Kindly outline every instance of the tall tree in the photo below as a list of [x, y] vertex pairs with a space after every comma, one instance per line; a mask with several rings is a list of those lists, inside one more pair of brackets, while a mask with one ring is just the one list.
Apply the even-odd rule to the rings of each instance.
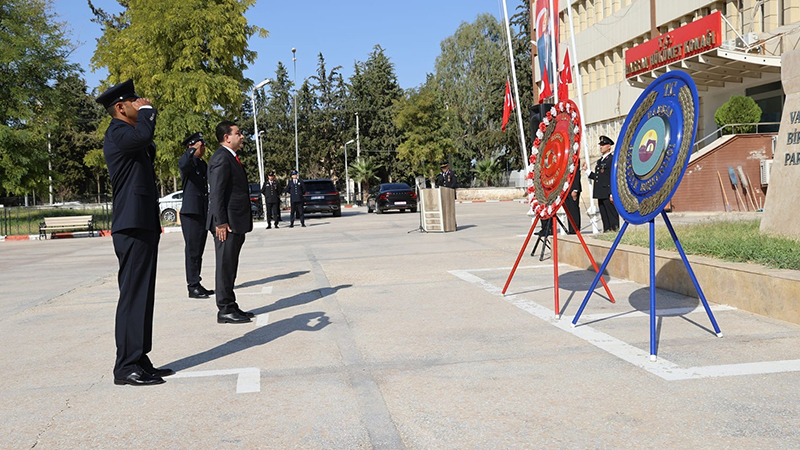
[[453, 154], [457, 151], [447, 119], [447, 113], [437, 91], [433, 77], [429, 76], [427, 82], [420, 89], [408, 91], [404, 97], [397, 102], [395, 121], [401, 142], [397, 149], [397, 155], [399, 159], [407, 162], [411, 169], [412, 174], [423, 174], [433, 182], [438, 171], [440, 161], [446, 159], [447, 155]]
[[437, 57], [435, 65], [439, 90], [450, 114], [449, 119], [453, 121], [454, 136], [459, 153], [451, 163], [460, 180], [470, 180], [472, 161], [518, 154], [519, 141], [515, 134], [515, 128], [508, 128], [508, 133], [503, 133], [500, 128], [506, 78], [511, 72], [506, 58], [507, 52], [504, 46], [504, 34], [501, 24], [491, 14], [480, 14], [473, 23], [462, 23], [453, 35], [441, 42], [441, 54]]
[[54, 18], [49, 0], [8, 0], [0, 3], [0, 85], [0, 187], [7, 192], [18, 195], [37, 190], [42, 190], [47, 183], [47, 166], [48, 158], [46, 137], [56, 124], [57, 119], [53, 113], [58, 97], [54, 84], [76, 70], [75, 66], [68, 63], [69, 43], [60, 24]]
[[256, 54], [248, 48], [248, 41], [255, 33], [265, 38], [267, 31], [257, 26], [249, 25], [244, 13], [255, 4], [255, 0], [183, 0], [179, 2], [167, 2], [160, 0], [118, 0], [123, 9], [119, 15], [111, 15], [89, 3], [95, 14], [94, 22], [101, 23], [103, 34], [99, 39], [92, 61], [94, 68], [107, 67], [109, 74], [106, 84], [113, 84], [132, 78], [140, 95], [150, 98], [159, 112], [159, 124], [155, 136], [158, 152], [158, 171], [162, 177], [178, 175], [177, 162], [182, 151], [180, 143], [189, 133], [202, 131], [213, 137], [213, 127], [223, 118], [238, 118], [242, 112], [242, 94], [252, 86], [252, 82], [243, 76], [243, 72], [255, 59]]
[[348, 122], [345, 107], [347, 96], [346, 85], [340, 71], [342, 66], [337, 66], [328, 71], [326, 67], [324, 56], [320, 53], [318, 57], [318, 62], [316, 75], [310, 77], [310, 86], [315, 99], [315, 106], [310, 119], [310, 132], [313, 137], [311, 152], [311, 160], [318, 168], [312, 171], [325, 178], [332, 178], [338, 181], [344, 177], [344, 158], [341, 150], [348, 135], [345, 127]]
[[367, 152], [373, 157], [376, 164], [381, 168], [380, 178], [385, 181], [390, 181], [396, 175], [395, 153], [398, 143], [398, 138], [393, 119], [394, 114], [393, 109], [394, 102], [403, 96], [403, 91], [399, 86], [395, 72], [394, 65], [386, 55], [384, 49], [379, 45], [375, 45], [366, 62], [356, 62], [354, 69], [354, 74], [350, 77], [351, 110], [359, 112], [361, 146], [362, 152]]

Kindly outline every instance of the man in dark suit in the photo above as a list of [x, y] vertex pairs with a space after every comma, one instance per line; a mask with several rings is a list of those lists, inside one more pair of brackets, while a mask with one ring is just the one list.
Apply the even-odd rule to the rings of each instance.
[[180, 210], [182, 232], [185, 243], [185, 265], [187, 285], [190, 298], [207, 298], [214, 294], [214, 290], [208, 290], [200, 284], [201, 279], [200, 275], [204, 250], [207, 238], [208, 229], [206, 224], [208, 208], [208, 199], [207, 164], [202, 160], [206, 147], [202, 132], [197, 132], [185, 139], [182, 143], [187, 150], [179, 161], [179, 169], [181, 173], [183, 192], [182, 206]]
[[164, 383], [163, 377], [175, 373], [169, 368], [155, 369], [147, 354], [152, 350], [152, 329], [158, 245], [161, 231], [154, 165], [156, 150], [153, 141], [156, 113], [149, 100], [136, 96], [132, 79], [108, 89], [95, 100], [104, 106], [112, 118], [105, 134], [103, 150], [113, 190], [112, 241], [119, 263], [118, 283], [120, 292], [116, 314], [115, 337], [117, 350], [114, 371], [114, 383], [118, 385], [152, 385]]
[[[581, 180], [581, 171], [576, 169], [569, 193], [564, 203], [564, 207], [574, 222], [578, 230], [580, 230], [581, 224], [580, 207], [579, 205], [580, 195], [582, 191]], [[572, 224], [568, 218], [568, 234], [576, 234], [576, 231]]]
[[304, 221], [303, 196], [306, 192], [305, 186], [302, 180], [299, 180], [298, 173], [295, 169], [291, 173], [291, 179], [286, 188], [285, 192], [290, 194], [291, 212], [289, 228], [295, 227], [294, 226], [295, 217], [299, 219], [302, 227], [305, 227]]
[[280, 216], [280, 196], [281, 190], [280, 185], [275, 176], [275, 171], [269, 173], [267, 180], [262, 188], [262, 193], [265, 197], [267, 210], [267, 230], [272, 227], [272, 222], [274, 222], [275, 228], [279, 228]]
[[249, 323], [254, 314], [242, 311], [239, 307], [233, 290], [238, 268], [240, 252], [245, 239], [245, 233], [252, 231], [253, 227], [248, 184], [245, 171], [236, 153], [243, 145], [243, 136], [237, 125], [228, 121], [223, 121], [216, 126], [216, 137], [221, 145], [211, 158], [208, 167], [208, 176], [210, 188], [209, 213], [206, 226], [214, 233], [216, 262], [216, 301], [218, 308], [217, 323]]
[[[593, 192], [593, 198], [597, 199], [603, 225], [604, 232], [617, 231], [619, 227], [619, 217], [612, 198], [611, 189], [611, 173], [613, 158], [613, 154], [612, 150], [614, 143], [611, 139], [606, 136], [600, 136], [599, 144], [602, 157], [597, 161], [594, 172], [587, 170], [588, 177], [594, 181]], [[586, 169], [586, 163], [582, 166]]]

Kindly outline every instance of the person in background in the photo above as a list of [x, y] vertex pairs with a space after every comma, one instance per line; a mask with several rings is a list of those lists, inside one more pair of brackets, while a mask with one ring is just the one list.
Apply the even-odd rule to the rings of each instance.
[[207, 298], [214, 294], [214, 290], [208, 290], [200, 284], [203, 255], [208, 234], [208, 230], [206, 226], [208, 207], [208, 198], [207, 165], [203, 159], [206, 149], [203, 133], [197, 132], [186, 138], [182, 143], [187, 150], [180, 159], [178, 164], [181, 175], [183, 187], [183, 197], [180, 211], [182, 232], [185, 244], [185, 266], [188, 294], [190, 298]]
[[601, 157], [596, 163], [594, 171], [587, 170], [587, 166], [586, 162], [583, 163], [583, 169], [587, 171], [588, 178], [594, 180], [593, 193], [593, 198], [597, 199], [603, 225], [604, 232], [618, 231], [619, 225], [619, 217], [613, 201], [611, 190], [611, 173], [613, 158], [613, 148], [614, 142], [608, 136], [600, 136], [599, 142]]
[[291, 179], [287, 185], [285, 192], [290, 194], [291, 212], [289, 229], [294, 227], [295, 218], [299, 219], [302, 227], [305, 227], [304, 221], [303, 200], [303, 196], [306, 192], [305, 186], [302, 180], [299, 180], [298, 173], [295, 169], [291, 173]]
[[280, 214], [280, 195], [281, 191], [280, 184], [276, 179], [274, 170], [268, 174], [268, 179], [262, 188], [262, 193], [266, 200], [267, 218], [267, 229], [271, 229], [273, 221], [276, 229], [279, 228], [279, 223], [281, 219]]

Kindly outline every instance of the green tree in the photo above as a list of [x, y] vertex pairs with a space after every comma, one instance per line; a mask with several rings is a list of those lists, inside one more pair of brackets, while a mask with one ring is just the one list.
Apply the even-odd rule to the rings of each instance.
[[248, 41], [255, 33], [264, 38], [268, 31], [248, 23], [244, 13], [255, 4], [255, 0], [185, 0], [178, 2], [167, 2], [159, 0], [118, 0], [124, 9], [120, 14], [112, 16], [90, 4], [95, 16], [94, 21], [101, 24], [103, 33], [99, 39], [92, 61], [93, 68], [106, 67], [109, 72], [108, 85], [132, 78], [136, 85], [138, 94], [150, 98], [159, 112], [155, 141], [158, 149], [157, 171], [164, 187], [164, 177], [172, 176], [175, 184], [178, 175], [177, 162], [183, 150], [179, 143], [190, 133], [202, 131], [213, 137], [213, 129], [222, 118], [237, 120], [242, 115], [243, 93], [249, 90], [253, 83], [243, 76], [243, 71], [255, 60], [256, 54], [248, 48]]
[[408, 163], [413, 173], [423, 174], [433, 181], [439, 170], [439, 163], [457, 151], [448, 123], [445, 109], [438, 95], [431, 77], [429, 81], [419, 89], [408, 91], [405, 96], [397, 102], [395, 121], [401, 142], [397, 149], [397, 158]]
[[394, 121], [393, 103], [404, 94], [397, 81], [394, 65], [386, 55], [384, 49], [379, 45], [375, 45], [366, 62], [356, 62], [350, 81], [350, 110], [359, 113], [359, 121], [361, 145], [362, 152], [370, 152], [375, 159], [377, 166], [381, 168], [380, 179], [390, 182], [396, 175], [395, 153], [398, 142]]
[[102, 176], [107, 173], [106, 163], [104, 157], [103, 148], [99, 148], [88, 151], [84, 157], [83, 163], [89, 168], [94, 175], [96, 180], [97, 186], [96, 198], [98, 203], [100, 203], [102, 194], [101, 181]]
[[361, 185], [361, 200], [363, 201], [365, 197], [363, 192], [369, 192], [371, 182], [380, 180], [378, 173], [381, 166], [374, 161], [371, 157], [364, 157], [362, 156], [350, 165], [349, 174], [352, 179]]
[[[490, 14], [480, 14], [474, 23], [462, 23], [454, 34], [441, 43], [441, 54], [437, 57], [435, 65], [438, 90], [447, 109], [453, 130], [453, 136], [459, 151], [451, 166], [461, 180], [467, 180], [473, 160], [486, 159], [494, 155], [500, 155], [500, 159], [513, 158], [518, 154], [519, 140], [513, 126], [505, 133], [500, 130], [503, 106], [505, 83], [509, 72], [503, 38], [504, 34], [501, 24]], [[522, 167], [519, 158], [515, 158], [515, 168]]]
[[76, 70], [75, 66], [68, 63], [67, 58], [70, 49], [61, 24], [56, 21], [49, 0], [11, 0], [0, 3], [0, 98], [0, 187], [7, 192], [19, 195], [46, 187], [48, 170], [47, 133], [52, 131], [57, 121], [52, 112], [57, 103], [56, 82]]
[[309, 143], [311, 171], [321, 177], [330, 178], [337, 180], [344, 178], [344, 164], [343, 147], [346, 137], [347, 114], [345, 110], [347, 97], [347, 88], [340, 71], [342, 66], [337, 66], [328, 71], [323, 55], [319, 53], [316, 75], [310, 77], [310, 84], [311, 92], [315, 98], [313, 110], [309, 119]]
[[[751, 97], [737, 95], [733, 95], [728, 101], [718, 108], [714, 115], [715, 121], [719, 127], [729, 124], [751, 124], [760, 122], [762, 114], [762, 110]], [[756, 125], [740, 125], [738, 126], [726, 127], [722, 134], [730, 134], [749, 133], [755, 131]]]
[[497, 181], [502, 172], [502, 168], [495, 158], [487, 159], [476, 161], [475, 166], [472, 171], [477, 179], [484, 183], [485, 186], [492, 186], [492, 183]]

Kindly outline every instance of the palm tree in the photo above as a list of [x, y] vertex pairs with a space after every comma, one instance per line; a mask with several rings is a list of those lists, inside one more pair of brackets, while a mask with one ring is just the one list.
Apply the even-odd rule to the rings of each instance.
[[350, 165], [350, 174], [354, 181], [362, 184], [361, 196], [361, 200], [363, 203], [364, 198], [363, 194], [364, 190], [369, 191], [371, 181], [379, 179], [376, 172], [383, 166], [380, 164], [375, 164], [371, 158], [366, 157], [361, 159], [358, 159]]
[[472, 170], [478, 180], [483, 181], [486, 186], [491, 186], [499, 177], [502, 171], [500, 164], [493, 158], [481, 160], [476, 162], [475, 166]]

